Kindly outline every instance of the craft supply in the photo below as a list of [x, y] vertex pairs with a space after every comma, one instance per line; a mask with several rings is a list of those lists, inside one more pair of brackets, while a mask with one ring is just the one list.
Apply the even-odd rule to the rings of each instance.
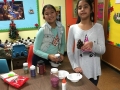
[[58, 59], [57, 63], [56, 61], [50, 61], [51, 66], [54, 67], [54, 68], [59, 66], [60, 64], [61, 66], [61, 62], [60, 58], [61, 60], [60, 55], [59, 53], [54, 55], [56, 56], [54, 57], [58, 58]]
[[39, 68], [40, 62], [38, 60], [37, 65], [37, 72], [39, 75]]
[[28, 63], [23, 63], [23, 69], [25, 74], [29, 73], [28, 67]]
[[30, 66], [30, 71], [31, 77], [36, 77], [35, 66], [33, 65]]
[[44, 61], [41, 60], [37, 62], [37, 73], [41, 75], [43, 75], [45, 71], [45, 66]]
[[40, 62], [39, 69], [39, 74], [42, 75], [44, 74], [44, 65], [41, 63]]
[[27, 77], [16, 75], [18, 76], [8, 77], [10, 78], [5, 78], [4, 81], [5, 82], [14, 87], [18, 89], [15, 90], [21, 90], [19, 88], [23, 86], [24, 82], [25, 84], [26, 82], [29, 78]]
[[15, 75], [11, 73], [8, 74], [9, 77], [13, 77]]
[[66, 82], [65, 77], [62, 81], [62, 90], [66, 90]]
[[57, 68], [52, 68], [51, 71], [51, 76], [50, 80], [51, 80], [52, 87], [58, 87], [59, 83], [58, 70]]
[[60, 58], [60, 54], [56, 54], [54, 55], [58, 58]]

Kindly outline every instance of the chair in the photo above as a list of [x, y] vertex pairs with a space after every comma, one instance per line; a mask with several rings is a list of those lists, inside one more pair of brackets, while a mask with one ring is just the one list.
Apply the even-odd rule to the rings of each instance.
[[23, 59], [27, 58], [28, 52], [26, 46], [22, 44], [23, 45], [17, 45], [13, 46], [12, 51], [10, 52], [12, 52], [11, 65], [11, 70], [14, 70], [13, 60], [14, 62], [14, 60]]
[[6, 59], [0, 59], [0, 74], [4, 73], [8, 73], [9, 71], [9, 69]]
[[32, 60], [33, 54], [33, 45], [30, 45], [29, 48], [27, 60], [28, 66], [29, 68], [32, 64]]
[[12, 52], [12, 58], [16, 58], [27, 57], [28, 54], [27, 49], [25, 45], [15, 45], [14, 47], [13, 45]]

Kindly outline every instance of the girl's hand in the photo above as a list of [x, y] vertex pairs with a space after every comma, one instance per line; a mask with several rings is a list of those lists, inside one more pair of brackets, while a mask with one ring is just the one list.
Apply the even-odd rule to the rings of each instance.
[[93, 42], [88, 42], [90, 41], [84, 43], [84, 44], [81, 48], [82, 50], [87, 51], [91, 51], [93, 46]]
[[49, 54], [48, 56], [48, 60], [49, 59], [52, 61], [57, 63], [59, 61], [59, 57], [58, 59], [54, 54]]
[[58, 61], [63, 61], [64, 59], [64, 57], [61, 53], [60, 56], [60, 60]]
[[82, 73], [83, 72], [81, 68], [80, 67], [76, 67], [75, 69], [74, 67], [74, 71], [77, 73]]

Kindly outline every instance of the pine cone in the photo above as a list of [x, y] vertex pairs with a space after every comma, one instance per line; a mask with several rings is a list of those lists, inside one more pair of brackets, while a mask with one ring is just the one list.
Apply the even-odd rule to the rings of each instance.
[[80, 49], [81, 49], [82, 45], [83, 47], [83, 43], [80, 38], [77, 43], [77, 48]]

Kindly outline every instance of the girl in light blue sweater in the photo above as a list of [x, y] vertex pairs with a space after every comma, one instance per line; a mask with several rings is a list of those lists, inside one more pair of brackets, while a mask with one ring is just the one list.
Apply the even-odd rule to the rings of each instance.
[[[42, 11], [43, 17], [44, 18], [46, 22], [39, 30], [36, 36], [36, 39], [35, 39], [33, 51], [34, 53], [32, 61], [32, 64], [36, 66], [38, 61], [38, 60], [42, 60], [46, 63], [50, 63], [48, 62], [51, 61], [56, 62], [63, 61], [64, 58], [63, 53], [64, 55], [65, 45], [65, 31], [63, 25], [58, 21], [56, 21], [57, 15], [55, 7], [49, 4], [44, 6]], [[55, 55], [55, 54], [59, 53], [60, 53], [60, 59], [56, 58]]]

